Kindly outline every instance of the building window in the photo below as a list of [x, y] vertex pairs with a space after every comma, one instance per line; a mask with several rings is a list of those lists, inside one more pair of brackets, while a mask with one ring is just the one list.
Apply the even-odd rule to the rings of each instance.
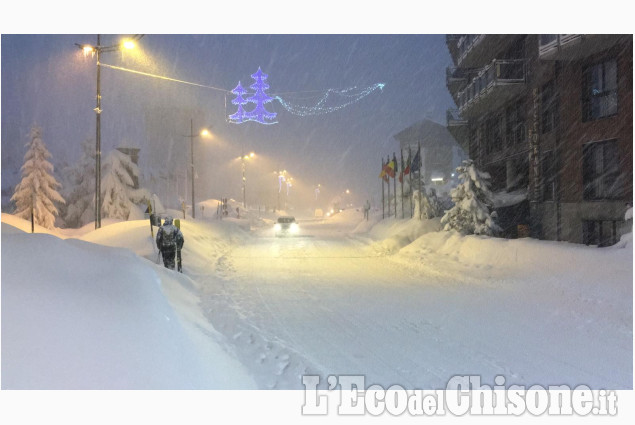
[[556, 174], [555, 159], [553, 151], [549, 151], [544, 153], [542, 161], [543, 197], [543, 201], [555, 201], [555, 192]]
[[616, 140], [608, 140], [610, 141], [597, 142], [586, 144], [583, 148], [583, 176], [584, 198], [586, 200], [617, 199], [621, 197], [622, 181], [619, 170], [619, 160], [618, 145]]
[[518, 155], [512, 159], [507, 159], [507, 175], [506, 190], [509, 192], [520, 190], [527, 190], [529, 185], [529, 157], [526, 153], [522, 155]]
[[583, 220], [583, 243], [587, 245], [596, 245], [599, 247], [604, 247], [612, 245], [618, 242], [617, 231], [617, 222], [613, 220]]
[[486, 120], [485, 127], [485, 153], [488, 154], [500, 151], [503, 146], [503, 141], [501, 125], [501, 115], [495, 115]]
[[582, 101], [583, 111], [583, 120], [588, 121], [617, 114], [617, 64], [616, 60], [611, 60], [588, 67], [584, 70], [583, 85], [583, 97]]
[[555, 82], [551, 81], [543, 86], [541, 94], [542, 116], [542, 133], [547, 133], [553, 130], [556, 126], [558, 122], [558, 101], [555, 86]]
[[525, 115], [522, 101], [518, 101], [507, 108], [506, 115], [506, 129], [508, 145], [509, 146], [525, 141]]

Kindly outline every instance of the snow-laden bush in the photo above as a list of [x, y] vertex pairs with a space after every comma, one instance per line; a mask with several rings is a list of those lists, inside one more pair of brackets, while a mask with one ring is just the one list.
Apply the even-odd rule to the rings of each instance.
[[441, 221], [446, 231], [455, 230], [465, 234], [487, 235], [492, 236], [497, 234], [502, 230], [495, 222], [490, 211], [492, 193], [489, 189], [489, 184], [490, 175], [477, 169], [472, 160], [466, 160], [456, 169], [460, 183], [450, 193], [454, 206], [446, 212]]
[[105, 217], [117, 219], [127, 220], [129, 216], [131, 209], [135, 208], [137, 204], [142, 202], [146, 203], [151, 197], [150, 193], [144, 188], [134, 189], [133, 177], [139, 177], [139, 169], [129, 156], [117, 150], [113, 150], [105, 159], [102, 172], [103, 178], [101, 189], [102, 193], [102, 211]]
[[58, 211], [53, 202], [65, 203], [64, 198], [56, 191], [62, 186], [53, 175], [54, 167], [48, 160], [51, 156], [41, 137], [42, 130], [38, 126], [33, 126], [30, 133], [30, 141], [26, 143], [27, 151], [24, 157], [24, 163], [21, 168], [22, 179], [15, 189], [14, 194], [11, 199], [16, 205], [15, 216], [30, 220], [33, 213], [34, 223], [49, 229], [53, 228]]

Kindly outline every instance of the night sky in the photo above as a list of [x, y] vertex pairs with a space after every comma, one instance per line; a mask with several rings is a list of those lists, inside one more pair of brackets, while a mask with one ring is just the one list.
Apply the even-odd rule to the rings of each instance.
[[[241, 167], [236, 158], [243, 152], [255, 151], [258, 157], [247, 165], [248, 194], [265, 204], [275, 191], [276, 181], [273, 171], [285, 168], [295, 179], [295, 196], [311, 200], [314, 184], [322, 184], [324, 202], [349, 188], [356, 203], [380, 194], [380, 159], [399, 149], [393, 135], [424, 118], [445, 124], [445, 110], [455, 106], [445, 84], [445, 69], [452, 63], [442, 32], [482, 32], [488, 22], [469, 19], [476, 12], [469, 2], [459, 9], [440, 10], [432, 6], [399, 9], [398, 3], [385, 10], [372, 10], [373, 19], [366, 19], [365, 11], [349, 5], [346, 10], [329, 9], [335, 2], [324, 2], [320, 8], [302, 8], [293, 20], [279, 9], [267, 8], [267, 15], [232, 11], [232, 4], [223, 5], [224, 16], [214, 8], [188, 11], [175, 8], [173, 18], [164, 16], [149, 32], [145, 24], [141, 26], [145, 31], [135, 51], [104, 53], [103, 63], [213, 87], [219, 90], [173, 82], [102, 67], [102, 157], [117, 146], [140, 147], [140, 164], [147, 187], [164, 198], [165, 204], [171, 205], [187, 191], [184, 174], [188, 166], [190, 118], [194, 120], [194, 131], [212, 125], [213, 139], [195, 139], [196, 200], [225, 196], [241, 198]], [[82, 140], [95, 138], [96, 59], [84, 55], [74, 43], [96, 43], [96, 34], [59, 34], [66, 26], [55, 22], [50, 35], [41, 34], [39, 25], [18, 26], [12, 35], [3, 30], [1, 48], [2, 189], [18, 182], [30, 125], [38, 123], [57, 170], [78, 160]], [[331, 90], [385, 83], [385, 87], [347, 107], [325, 115], [302, 117], [287, 112], [277, 100], [266, 107], [278, 113], [277, 124], [266, 126], [251, 122], [240, 125], [226, 123], [226, 116], [236, 111], [224, 90], [232, 90], [239, 81], [247, 88], [259, 66], [268, 76], [269, 94], [285, 93], [284, 100], [296, 100]], [[540, 29], [527, 10], [522, 23], [490, 17], [496, 23], [487, 27], [490, 32], [517, 32], [521, 23], [531, 32], [549, 32], [542, 17]], [[135, 17], [110, 10], [110, 21], [122, 19], [127, 30], [135, 28]], [[116, 44], [123, 38], [107, 27], [101, 45]], [[82, 29], [105, 29], [82, 19], [76, 19]], [[191, 36], [183, 17], [189, 17], [197, 23]], [[290, 35], [303, 32], [328, 33], [323, 35]], [[164, 32], [180, 31], [183, 35], [159, 35]], [[548, 17], [552, 24], [559, 22], [556, 15]], [[235, 35], [205, 34], [214, 31]], [[239, 35], [243, 28], [252, 35]], [[161, 193], [161, 186], [174, 187]]]
[[[152, 35], [141, 37], [137, 51], [104, 53], [102, 63], [232, 91], [240, 79], [245, 88], [253, 82], [250, 76], [260, 67], [268, 74], [269, 93], [297, 102], [331, 89], [371, 86], [376, 83], [385, 83], [385, 87], [349, 106], [328, 114], [304, 117], [291, 114], [276, 100], [266, 107], [278, 113], [278, 124], [265, 126], [252, 122], [239, 125], [227, 123], [225, 117], [237, 109], [230, 103], [234, 96], [218, 90], [159, 79], [102, 67], [102, 151], [104, 156], [116, 146], [139, 147], [143, 175], [183, 172], [189, 152], [189, 120], [184, 116], [170, 123], [152, 119], [161, 108], [190, 109], [195, 129], [212, 125], [213, 140], [195, 139], [198, 199], [225, 196], [240, 197], [240, 164], [230, 161], [243, 152], [255, 151], [259, 158], [247, 166], [257, 180], [279, 168], [287, 170], [308, 195], [316, 183], [323, 184], [324, 195], [333, 195], [347, 189], [365, 199], [379, 188], [380, 159], [398, 149], [393, 135], [424, 117], [443, 123], [446, 109], [453, 105], [445, 84], [445, 69], [451, 61], [443, 35]], [[95, 137], [95, 119], [96, 61], [90, 56], [86, 57], [73, 43], [96, 43], [96, 35], [2, 35], [2, 170], [3, 186], [14, 183], [16, 171], [21, 165], [28, 133], [32, 122], [42, 127], [44, 141], [53, 155], [52, 162], [57, 166], [78, 160], [81, 140]], [[102, 45], [117, 44], [122, 36], [103, 35]]]

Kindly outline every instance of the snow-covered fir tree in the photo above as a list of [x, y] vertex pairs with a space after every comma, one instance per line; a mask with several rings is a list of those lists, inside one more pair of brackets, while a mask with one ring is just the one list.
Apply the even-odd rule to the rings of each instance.
[[78, 228], [86, 224], [94, 219], [95, 172], [95, 148], [94, 141], [88, 139], [81, 143], [82, 154], [79, 160], [75, 165], [64, 170], [64, 174], [68, 185], [64, 194], [67, 204], [63, 216], [66, 226]]
[[139, 203], [147, 202], [151, 196], [148, 190], [143, 188], [135, 189], [133, 179], [139, 177], [139, 169], [129, 156], [117, 150], [114, 150], [105, 158], [102, 170], [101, 194], [102, 198], [102, 212], [104, 217], [127, 220], [131, 210]]
[[15, 202], [16, 208], [15, 215], [30, 221], [32, 212], [35, 223], [49, 229], [54, 228], [55, 216], [59, 213], [54, 202], [65, 203], [64, 199], [57, 191], [61, 186], [53, 175], [54, 167], [48, 160], [51, 156], [42, 139], [42, 130], [37, 126], [33, 126], [30, 133], [30, 141], [26, 143], [27, 151], [24, 157], [24, 163], [21, 168], [22, 178], [16, 188], [11, 200]]
[[420, 219], [429, 219], [440, 216], [443, 211], [440, 202], [437, 197], [436, 192], [433, 188], [427, 189], [424, 185], [420, 193], [416, 188], [413, 192], [413, 200], [414, 208], [413, 217]]
[[490, 211], [491, 202], [490, 181], [490, 175], [477, 169], [472, 160], [466, 160], [456, 169], [460, 183], [450, 193], [454, 206], [446, 212], [441, 221], [446, 231], [455, 230], [465, 234], [489, 235], [493, 236], [501, 231], [500, 227], [496, 224]]

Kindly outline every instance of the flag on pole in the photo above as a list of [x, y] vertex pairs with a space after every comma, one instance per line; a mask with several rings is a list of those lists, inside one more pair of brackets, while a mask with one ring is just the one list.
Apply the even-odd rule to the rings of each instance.
[[388, 177], [390, 168], [388, 163], [384, 164], [386, 165], [383, 165], [381, 173], [378, 176], [388, 183], [389, 179]]
[[406, 163], [405, 167], [402, 173], [404, 175], [408, 175], [410, 172], [411, 160], [413, 159], [410, 157], [410, 153], [409, 151], [409, 155], [407, 160]]
[[421, 166], [420, 148], [419, 148], [412, 161], [409, 166], [409, 172], [413, 172], [419, 170]]
[[392, 178], [396, 177], [395, 176], [395, 171], [396, 165], [394, 160], [392, 160], [387, 164], [387, 168], [386, 173], [387, 174]]

